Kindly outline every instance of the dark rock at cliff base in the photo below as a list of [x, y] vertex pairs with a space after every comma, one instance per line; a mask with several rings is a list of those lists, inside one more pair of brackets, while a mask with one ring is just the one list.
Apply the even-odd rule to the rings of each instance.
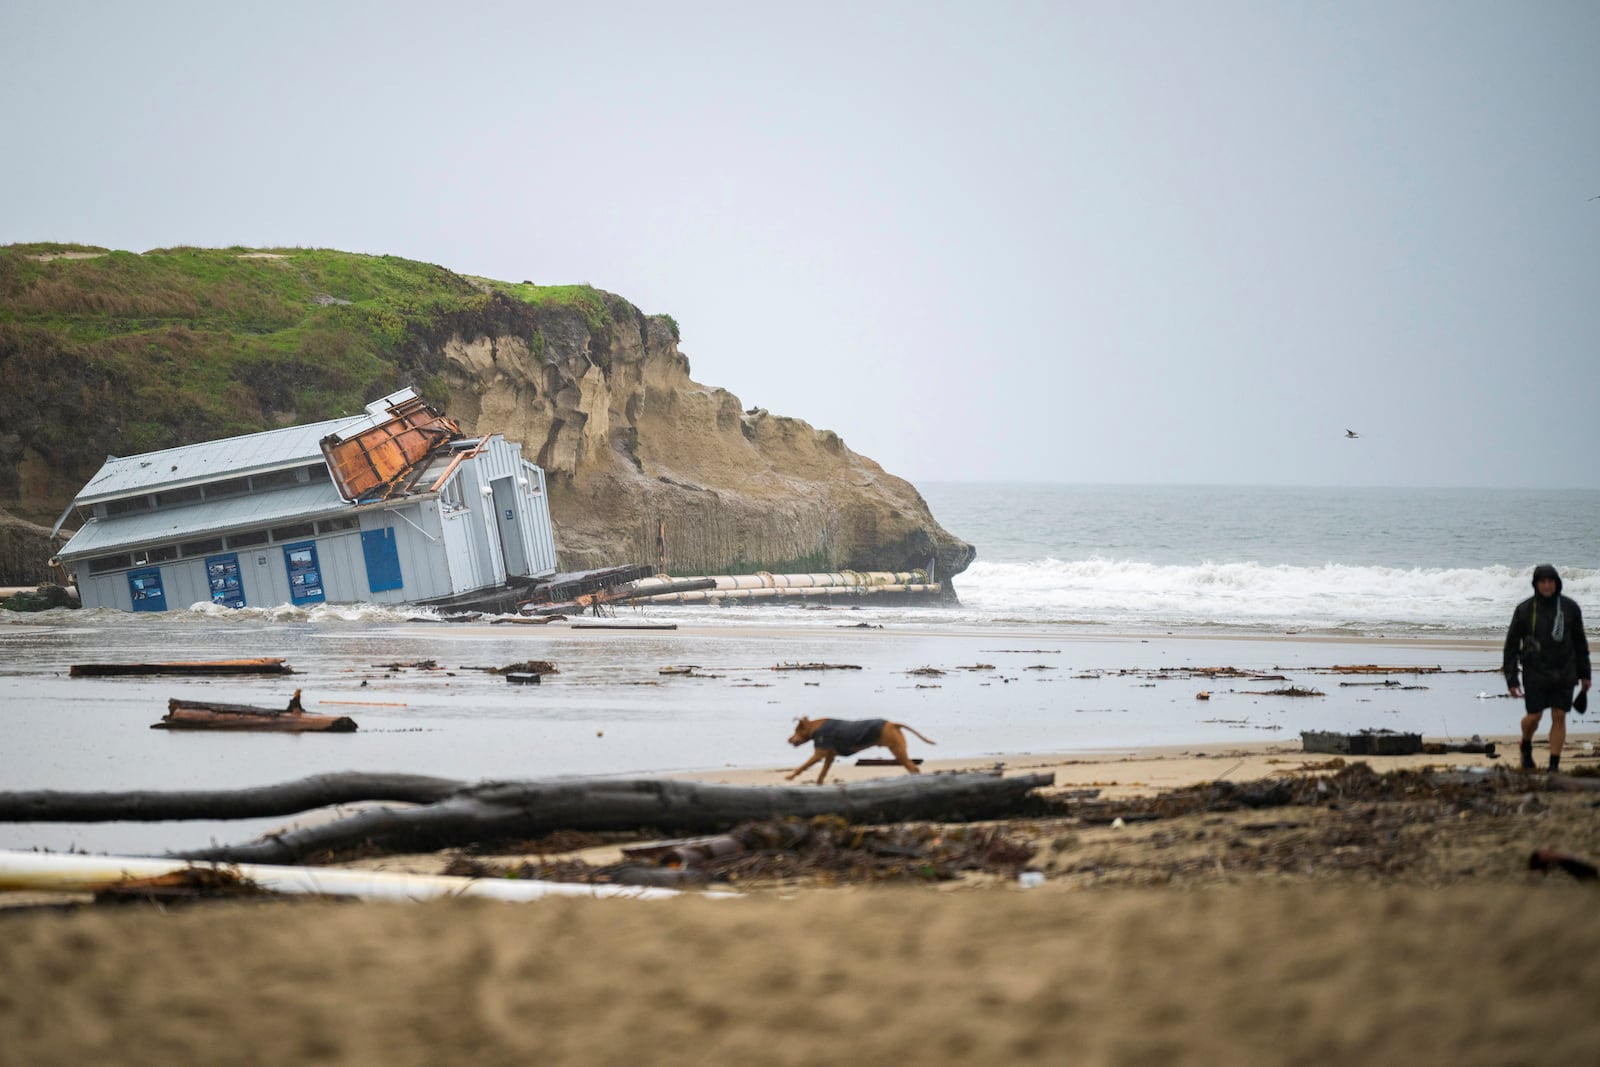
[[49, 529], [21, 520], [0, 509], [0, 586], [25, 586], [47, 581], [49, 575], [47, 561], [53, 554]]

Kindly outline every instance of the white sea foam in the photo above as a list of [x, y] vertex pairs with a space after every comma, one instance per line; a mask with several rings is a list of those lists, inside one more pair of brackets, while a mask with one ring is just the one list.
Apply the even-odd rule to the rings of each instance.
[[[1328, 564], [1313, 567], [1248, 563], [1161, 564], [1092, 558], [1068, 561], [1051, 559], [1028, 563], [976, 562], [955, 580], [964, 610], [982, 617], [1147, 628], [1161, 625], [1332, 630], [1485, 633], [1503, 630], [1513, 605], [1531, 593], [1526, 570], [1503, 567], [1436, 569]], [[1565, 576], [1565, 591], [1580, 602], [1600, 600], [1600, 571], [1573, 570]]]

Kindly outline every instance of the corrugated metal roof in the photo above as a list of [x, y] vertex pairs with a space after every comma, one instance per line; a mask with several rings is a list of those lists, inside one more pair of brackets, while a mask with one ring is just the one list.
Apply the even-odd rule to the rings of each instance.
[[319, 441], [330, 433], [344, 432], [374, 419], [365, 414], [185, 446], [123, 458], [110, 458], [77, 495], [74, 503], [79, 506], [135, 493], [154, 492], [193, 483], [323, 461]]
[[345, 435], [367, 429], [391, 419], [390, 408], [416, 400], [416, 393], [408, 386], [368, 404], [363, 414], [178, 447], [126, 457], [110, 457], [75, 497], [74, 506], [83, 506], [118, 497], [159, 491], [194, 484], [324, 461], [319, 442], [331, 433]]
[[319, 482], [174, 508], [136, 513], [87, 522], [59, 553], [62, 559], [74, 559], [126, 550], [134, 547], [195, 540], [205, 536], [352, 510], [350, 505], [342, 499], [330, 481]]

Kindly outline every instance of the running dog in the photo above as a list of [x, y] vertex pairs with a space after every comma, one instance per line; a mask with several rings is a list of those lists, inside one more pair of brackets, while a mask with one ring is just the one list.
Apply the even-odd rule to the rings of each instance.
[[795, 748], [810, 740], [814, 745], [814, 752], [808, 760], [787, 776], [787, 780], [793, 780], [819, 760], [825, 761], [816, 783], [823, 783], [836, 756], [848, 756], [869, 747], [882, 746], [888, 749], [898, 763], [912, 773], [920, 773], [920, 769], [908, 756], [904, 731], [908, 731], [930, 745], [935, 743], [910, 726], [881, 719], [849, 720], [801, 717], [789, 742]]

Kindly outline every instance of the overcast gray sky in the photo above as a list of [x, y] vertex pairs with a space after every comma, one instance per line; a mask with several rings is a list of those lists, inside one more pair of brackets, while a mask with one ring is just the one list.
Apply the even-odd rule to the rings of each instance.
[[4, 100], [0, 241], [66, 240], [137, 251], [172, 245], [314, 246], [415, 258], [495, 279], [594, 284], [678, 321], [696, 380], [840, 434], [850, 446], [912, 481], [998, 479], [1073, 482], [1600, 487], [1600, 130], [1600, 2], [1425, 2], [701, 3], [90, 3], [0, 0], [0, 95]]

